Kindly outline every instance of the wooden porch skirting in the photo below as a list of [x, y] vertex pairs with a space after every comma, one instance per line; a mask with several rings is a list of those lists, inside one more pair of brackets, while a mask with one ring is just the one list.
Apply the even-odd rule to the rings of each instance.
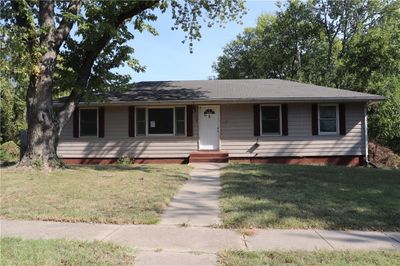
[[[309, 156], [307, 157], [229, 157], [230, 162], [256, 163], [265, 164], [269, 163], [274, 164], [306, 165], [330, 165], [355, 166], [365, 166], [365, 161], [364, 156]], [[62, 161], [67, 164], [116, 164], [119, 158], [62, 158]], [[184, 164], [189, 162], [188, 158], [134, 158], [131, 163], [138, 164], [146, 164], [150, 163], [161, 164]]]

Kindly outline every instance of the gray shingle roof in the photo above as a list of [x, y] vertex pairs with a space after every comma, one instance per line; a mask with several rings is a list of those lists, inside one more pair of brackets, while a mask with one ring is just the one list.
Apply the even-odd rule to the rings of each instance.
[[205, 102], [210, 101], [219, 102], [229, 102], [233, 101], [238, 102], [275, 101], [378, 101], [386, 99], [382, 96], [363, 93], [348, 90], [338, 89], [276, 79], [246, 79], [244, 80], [209, 80], [187, 81], [168, 81], [140, 82], [136, 83], [132, 89], [123, 93], [104, 94], [105, 98], [112, 103], [137, 102], [163, 102], [167, 101], [176, 102]]

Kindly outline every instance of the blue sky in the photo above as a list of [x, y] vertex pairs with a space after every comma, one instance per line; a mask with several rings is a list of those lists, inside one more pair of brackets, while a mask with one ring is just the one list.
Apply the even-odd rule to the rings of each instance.
[[133, 81], [172, 80], [202, 80], [206, 79], [213, 74], [212, 69], [212, 64], [218, 56], [222, 54], [222, 48], [238, 34], [242, 32], [244, 28], [255, 26], [257, 17], [263, 13], [274, 13], [277, 9], [274, 1], [247, 1], [248, 12], [243, 18], [243, 25], [231, 22], [227, 24], [225, 28], [214, 26], [213, 28], [203, 27], [201, 40], [194, 43], [193, 54], [189, 53], [188, 43], [182, 44], [184, 38], [184, 34], [181, 30], [175, 31], [170, 30], [173, 23], [170, 12], [159, 15], [157, 21], [151, 23], [152, 26], [156, 28], [159, 34], [158, 36], [154, 36], [146, 32], [135, 34], [135, 39], [128, 43], [135, 49], [135, 56], [141, 64], [146, 66], [146, 73], [137, 73], [127, 67], [121, 68], [118, 72], [132, 75]]

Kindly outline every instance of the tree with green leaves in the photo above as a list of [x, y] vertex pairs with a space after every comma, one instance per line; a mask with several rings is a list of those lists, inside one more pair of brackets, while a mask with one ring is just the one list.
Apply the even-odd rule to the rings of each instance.
[[[134, 32], [148, 31], [156, 35], [156, 31], [147, 22], [157, 20], [155, 11], [160, 10], [164, 13], [171, 10], [174, 22], [173, 30], [181, 29], [186, 33], [185, 38], [191, 47], [193, 41], [200, 39], [201, 19], [210, 27], [216, 24], [223, 24], [230, 20], [239, 20], [245, 9], [243, 0], [219, 0], [207, 1], [183, 0], [162, 0], [150, 1], [132, 0], [128, 1], [114, 0], [75, 0], [67, 1], [45, 0], [7, 0], [0, 3], [1, 19], [1, 26], [5, 34], [2, 41], [3, 45], [9, 46], [13, 43], [18, 43], [7, 61], [19, 60], [19, 69], [25, 69], [27, 82], [26, 95], [27, 125], [28, 144], [27, 149], [20, 163], [21, 167], [39, 163], [47, 168], [58, 164], [57, 147], [60, 132], [71, 116], [79, 101], [105, 91], [124, 89], [131, 78], [111, 71], [125, 62], [136, 71], [144, 70], [137, 60], [132, 57], [133, 49], [125, 44], [134, 37]], [[53, 108], [53, 97], [61, 93], [68, 95], [67, 100], [59, 110]]]
[[20, 42], [13, 38], [6, 39], [9, 33], [9, 29], [0, 26], [0, 94], [1, 98], [0, 105], [0, 142], [14, 141], [18, 139], [19, 132], [26, 128], [25, 109], [25, 94], [28, 83], [28, 79], [26, 74], [28, 70], [24, 64], [23, 61], [16, 57], [12, 56], [15, 50], [22, 49], [20, 46]]
[[[315, 49], [320, 42], [319, 29], [316, 25], [316, 21], [312, 14], [312, 7], [308, 2], [296, 1], [291, 1], [283, 5], [279, 5], [282, 10], [275, 15], [264, 14], [259, 17], [255, 28], [247, 28], [243, 33], [238, 35], [237, 39], [226, 45], [222, 56], [218, 57], [217, 61], [214, 65], [214, 68], [220, 78], [266, 78], [299, 79], [304, 73], [304, 67], [309, 65], [308, 60], [310, 57], [308, 52]], [[226, 62], [238, 62], [230, 65]], [[244, 60], [249, 57], [253, 60]], [[241, 72], [236, 72], [239, 67]]]
[[400, 9], [386, 16], [375, 25], [370, 27], [367, 31], [360, 32], [355, 34], [351, 42], [349, 42], [347, 50], [343, 57], [343, 62], [337, 70], [341, 78], [341, 83], [343, 87], [351, 88], [355, 90], [384, 95], [387, 99], [383, 102], [376, 104], [370, 106], [370, 121], [369, 126], [371, 137], [380, 143], [390, 147], [396, 152], [400, 154]]
[[281, 5], [279, 10], [275, 16], [263, 15], [258, 19], [257, 27], [247, 29], [224, 48], [223, 53], [214, 64], [214, 69], [220, 79], [241, 78], [276, 78], [287, 79], [327, 86], [380, 94], [387, 97], [387, 101], [370, 107], [370, 136], [400, 153], [400, 80], [400, 0], [359, 0], [339, 1], [319, 0], [303, 1], [293, 0]]

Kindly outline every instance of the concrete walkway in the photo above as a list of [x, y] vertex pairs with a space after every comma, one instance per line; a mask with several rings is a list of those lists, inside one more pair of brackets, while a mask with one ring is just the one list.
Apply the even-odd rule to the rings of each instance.
[[171, 225], [121, 225], [49, 222], [39, 221], [23, 221], [1, 220], [0, 233], [2, 237], [7, 236], [21, 237], [31, 239], [42, 239], [61, 238], [81, 240], [93, 240], [108, 241], [118, 244], [128, 245], [138, 250], [134, 265], [215, 265], [217, 260], [217, 252], [225, 249], [244, 250], [315, 250], [319, 249], [328, 250], [361, 249], [371, 250], [384, 249], [400, 250], [400, 232], [374, 232], [352, 231], [304, 230], [256, 230], [254, 236], [245, 236], [234, 230], [218, 229], [207, 227], [183, 227]]
[[162, 225], [179, 225], [204, 226], [220, 224], [219, 213], [219, 194], [221, 189], [219, 179], [220, 173], [220, 169], [227, 164], [215, 163], [197, 163], [192, 165], [193, 169], [191, 173], [190, 178], [173, 199], [162, 216], [160, 223]]

